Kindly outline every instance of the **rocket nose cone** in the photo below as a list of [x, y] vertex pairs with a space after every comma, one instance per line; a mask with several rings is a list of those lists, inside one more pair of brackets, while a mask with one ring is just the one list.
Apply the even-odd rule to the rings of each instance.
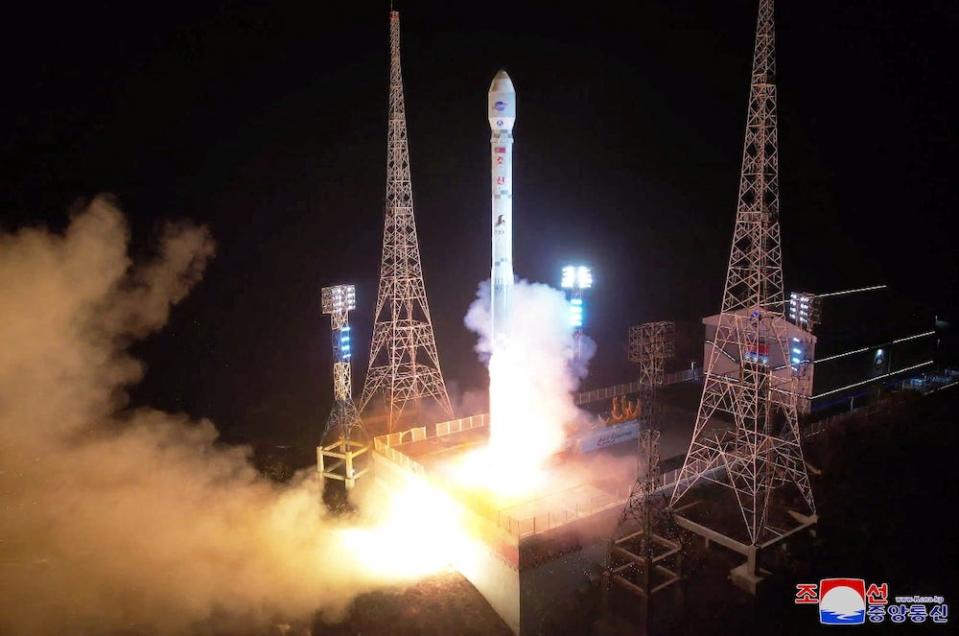
[[492, 81], [489, 91], [490, 93], [497, 92], [515, 92], [511, 79], [505, 70], [502, 69], [497, 72]]

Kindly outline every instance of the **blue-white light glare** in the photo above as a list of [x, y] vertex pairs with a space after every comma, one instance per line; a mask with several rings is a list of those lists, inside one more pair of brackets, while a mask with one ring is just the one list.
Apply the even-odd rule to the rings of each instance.
[[580, 265], [580, 266], [567, 265], [562, 268], [561, 288], [566, 289], [576, 289], [583, 290], [590, 289], [593, 283], [593, 279], [590, 267]]
[[569, 316], [570, 324], [573, 328], [578, 329], [582, 327], [584, 323], [584, 308], [582, 303], [582, 299], [575, 298], [570, 301], [569, 310]]
[[344, 360], [350, 359], [351, 355], [351, 341], [350, 326], [345, 324], [339, 331], [339, 338], [335, 341], [339, 359]]
[[579, 266], [577, 269], [577, 285], [579, 289], [590, 289], [592, 286], [592, 274], [590, 269], [585, 266]]

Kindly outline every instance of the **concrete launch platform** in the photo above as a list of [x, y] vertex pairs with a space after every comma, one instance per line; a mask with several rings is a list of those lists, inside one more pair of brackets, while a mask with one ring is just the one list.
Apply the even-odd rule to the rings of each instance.
[[464, 486], [451, 477], [448, 468], [467, 453], [485, 445], [489, 432], [486, 415], [437, 424], [435, 432], [428, 435], [426, 427], [375, 437], [373, 458], [375, 481], [385, 489], [401, 487], [405, 480], [422, 479], [446, 493], [459, 507], [471, 545], [454, 565], [479, 591], [515, 633], [537, 633], [545, 617], [588, 583], [587, 572], [603, 561], [608, 539], [624, 504], [629, 478], [621, 483], [601, 479], [607, 476], [589, 471], [574, 456], [548, 467], [547, 487], [528, 495], [499, 497]]

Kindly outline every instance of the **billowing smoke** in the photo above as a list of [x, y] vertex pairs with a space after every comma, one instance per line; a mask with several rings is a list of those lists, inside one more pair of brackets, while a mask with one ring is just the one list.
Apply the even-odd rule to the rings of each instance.
[[505, 343], [494, 346], [491, 335], [489, 282], [483, 283], [465, 318], [466, 326], [480, 335], [476, 350], [489, 365], [491, 422], [489, 459], [506, 468], [507, 482], [502, 485], [510, 489], [535, 487], [539, 470], [549, 457], [562, 447], [567, 427], [589, 416], [575, 406], [572, 395], [586, 373], [587, 365], [595, 350], [595, 343], [583, 336], [578, 357], [569, 318], [569, 305], [564, 293], [543, 284], [519, 281], [514, 285], [509, 337]]
[[[125, 220], [110, 200], [100, 197], [75, 214], [62, 234], [36, 228], [0, 235], [0, 634], [239, 633], [281, 617], [307, 617], [315, 610], [339, 611], [357, 591], [417, 573], [415, 542], [402, 545], [411, 567], [388, 568], [391, 551], [381, 542], [396, 537], [380, 528], [357, 528], [323, 518], [313, 479], [301, 474], [292, 487], [280, 487], [260, 478], [248, 463], [246, 450], [214, 446], [217, 435], [212, 423], [127, 405], [124, 389], [140, 379], [144, 366], [125, 351], [130, 343], [162, 327], [171, 309], [199, 281], [215, 247], [206, 229], [188, 224], [170, 224], [161, 232], [155, 258], [135, 265], [127, 255], [129, 233]], [[378, 563], [369, 563], [372, 551], [378, 551]]]

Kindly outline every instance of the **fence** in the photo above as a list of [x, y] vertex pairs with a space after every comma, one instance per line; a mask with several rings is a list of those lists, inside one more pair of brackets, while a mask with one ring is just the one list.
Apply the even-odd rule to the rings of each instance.
[[813, 437], [822, 433], [828, 428], [836, 424], [854, 417], [871, 415], [880, 411], [888, 411], [891, 400], [887, 399], [883, 399], [853, 410], [844, 412], [819, 420], [814, 421], [803, 426], [802, 435], [805, 437]]
[[[588, 498], [585, 502], [577, 501], [558, 511], [548, 511], [547, 513], [521, 519], [517, 519], [501, 514], [498, 520], [501, 527], [514, 536], [521, 538], [536, 534], [603, 511], [615, 508], [620, 509], [626, 504], [632, 484], [631, 484], [618, 496], [608, 494]], [[679, 479], [682, 467], [660, 474], [654, 492], [667, 491], [671, 490]], [[707, 471], [706, 476], [713, 477], [723, 469], [718, 467]], [[702, 462], [695, 462], [691, 467], [695, 474], [700, 467], [706, 468]]]
[[[581, 405], [610, 399], [620, 396], [639, 392], [641, 383], [637, 380], [633, 382], [615, 385], [589, 391], [581, 392], [574, 396], [575, 405]], [[663, 384], [667, 385], [696, 380], [702, 377], [702, 368], [693, 368], [664, 375]]]
[[[541, 514], [523, 518], [517, 518], [490, 505], [485, 498], [475, 496], [448, 483], [447, 488], [463, 499], [469, 500], [469, 509], [494, 523], [513, 537], [520, 539], [546, 531], [609, 509], [623, 507], [629, 494], [632, 483], [618, 496], [607, 494], [580, 500], [570, 497], [568, 504]], [[427, 472], [423, 466], [397, 450], [393, 446], [427, 438], [424, 426], [410, 431], [374, 437], [374, 446], [377, 451], [397, 464], [416, 474], [425, 476]], [[821, 433], [831, 426], [847, 419], [853, 415], [866, 415], [887, 408], [886, 403], [876, 403], [852, 412], [839, 414], [826, 419], [813, 422], [804, 428], [803, 436], [811, 437]], [[483, 414], [437, 424], [437, 437], [488, 425], [488, 415]], [[675, 487], [682, 471], [680, 467], [660, 474], [654, 492], [667, 491]], [[694, 462], [689, 471], [694, 474], [707, 467], [701, 462]], [[716, 467], [704, 473], [712, 478], [722, 471], [723, 467]], [[565, 499], [554, 492], [553, 497]]]
[[621, 508], [625, 500], [609, 495], [589, 497], [585, 500], [572, 502], [567, 506], [529, 517], [518, 519], [502, 513], [499, 525], [510, 534], [518, 538], [523, 538], [552, 529], [612, 508]]
[[[622, 507], [628, 498], [630, 485], [618, 496], [610, 494], [579, 500], [569, 496], [569, 503], [541, 514], [523, 518], [517, 518], [489, 504], [488, 500], [448, 483], [445, 486], [461, 499], [469, 500], [469, 509], [492, 522], [512, 536], [519, 539], [543, 532], [612, 508]], [[407, 431], [374, 437], [375, 450], [397, 464], [415, 474], [424, 476], [428, 473], [422, 465], [393, 447], [427, 438], [425, 426]], [[834, 425], [855, 416], [871, 414], [888, 408], [887, 401], [881, 401], [853, 411], [839, 414], [804, 425], [803, 436], [814, 437]], [[488, 425], [488, 415], [482, 414], [436, 424], [436, 437], [447, 435]], [[654, 492], [668, 491], [676, 486], [682, 471], [681, 467], [659, 474]], [[697, 474], [701, 468], [706, 468], [702, 462], [696, 462], [690, 468], [691, 474]], [[709, 477], [717, 476], [724, 469], [720, 466], [706, 472]], [[554, 492], [553, 497], [565, 499]]]
[[[619, 496], [610, 495], [591, 497], [584, 501], [571, 501], [568, 505], [541, 514], [523, 518], [516, 518], [490, 505], [485, 498], [475, 496], [448, 483], [448, 488], [470, 501], [470, 509], [491, 521], [517, 539], [543, 532], [614, 507], [622, 507], [629, 495], [629, 487]], [[422, 465], [398, 451], [393, 447], [428, 438], [425, 426], [406, 431], [374, 437], [374, 446], [377, 451], [397, 464], [418, 475], [426, 475], [427, 471]], [[868, 415], [888, 408], [888, 401], [884, 400], [856, 410], [839, 414], [803, 425], [803, 437], [814, 437], [829, 428], [853, 416]], [[439, 437], [490, 425], [487, 413], [437, 423], [435, 436]], [[580, 394], [577, 398], [577, 404], [631, 393], [637, 382], [618, 385]], [[658, 475], [655, 491], [667, 491], [676, 485], [682, 471], [680, 467]], [[670, 382], [681, 382], [699, 377], [701, 369], [691, 369], [672, 375]], [[693, 474], [706, 467], [698, 461], [690, 467]], [[706, 476], [714, 476], [722, 471], [723, 467], [716, 467], [706, 472]]]
[[[478, 496], [447, 482], [443, 485], [461, 499], [469, 500], [469, 509], [491, 521], [517, 539], [543, 532], [615, 507], [623, 507], [629, 491], [618, 496], [606, 494], [581, 500], [569, 496], [568, 503], [541, 514], [519, 519], [490, 505], [486, 498]], [[415, 474], [424, 476], [428, 473], [422, 465], [400, 451], [395, 447], [433, 437], [440, 437], [478, 428], [489, 426], [489, 414], [478, 414], [435, 424], [435, 435], [428, 435], [426, 427], [419, 427], [400, 432], [381, 435], [374, 438], [374, 447], [376, 451], [396, 464]], [[579, 393], [574, 398], [575, 404], [585, 404], [639, 391], [639, 381]], [[701, 369], [695, 368], [665, 375], [663, 384], [672, 384], [701, 378]], [[679, 468], [660, 475], [661, 484], [657, 489], [664, 489], [674, 484], [680, 473]], [[553, 493], [552, 497], [564, 500]]]
[[438, 423], [436, 425], [436, 436], [438, 437], [476, 428], [484, 427], [489, 425], [489, 418], [488, 414], [480, 414]]
[[[580, 405], [638, 392], [640, 388], [639, 380], [633, 382], [615, 385], [578, 393], [574, 397], [574, 404]], [[489, 425], [489, 414], [483, 413], [438, 423], [435, 427], [437, 437], [456, 433]], [[413, 441], [423, 440], [427, 437], [426, 426], [410, 429], [406, 431], [381, 435], [374, 438], [389, 446], [393, 447]], [[702, 375], [702, 368], [693, 368], [664, 375], [664, 385], [675, 384], [700, 379]]]
[[[417, 475], [426, 476], [426, 471], [423, 466], [406, 455], [396, 450], [392, 445], [403, 443], [403, 437], [415, 430], [423, 430], [423, 436], [419, 439], [425, 439], [425, 428], [420, 428], [402, 432], [378, 436], [374, 437], [374, 450], [403, 468]], [[408, 441], [412, 441], [412, 434], [410, 437]]]
[[[680, 475], [682, 471], [682, 466], [660, 474], [655, 487], [654, 492], [658, 492], [664, 490], [668, 490], [674, 487], [679, 480]], [[702, 469], [706, 468], [709, 465], [699, 459], [690, 465], [690, 470], [693, 474], [697, 474]], [[721, 471], [721, 467], [716, 467], [703, 474], [711, 477]], [[625, 492], [624, 500], [629, 494], [629, 489], [632, 485]]]
[[[567, 497], [560, 493], [552, 493], [550, 497], [564, 503], [544, 513], [524, 518], [517, 518], [491, 505], [486, 497], [479, 496], [444, 480], [443, 487], [458, 499], [467, 501], [469, 509], [490, 521], [517, 539], [522, 538], [548, 530], [613, 507], [621, 507], [624, 500], [611, 494], [606, 494], [578, 500], [571, 496]], [[374, 440], [374, 449], [380, 454], [413, 474], [425, 476], [429, 473], [424, 466], [395, 448], [404, 444], [429, 438], [424, 427], [401, 432], [376, 436]], [[483, 414], [436, 424], [435, 438], [488, 425], [488, 416]]]

